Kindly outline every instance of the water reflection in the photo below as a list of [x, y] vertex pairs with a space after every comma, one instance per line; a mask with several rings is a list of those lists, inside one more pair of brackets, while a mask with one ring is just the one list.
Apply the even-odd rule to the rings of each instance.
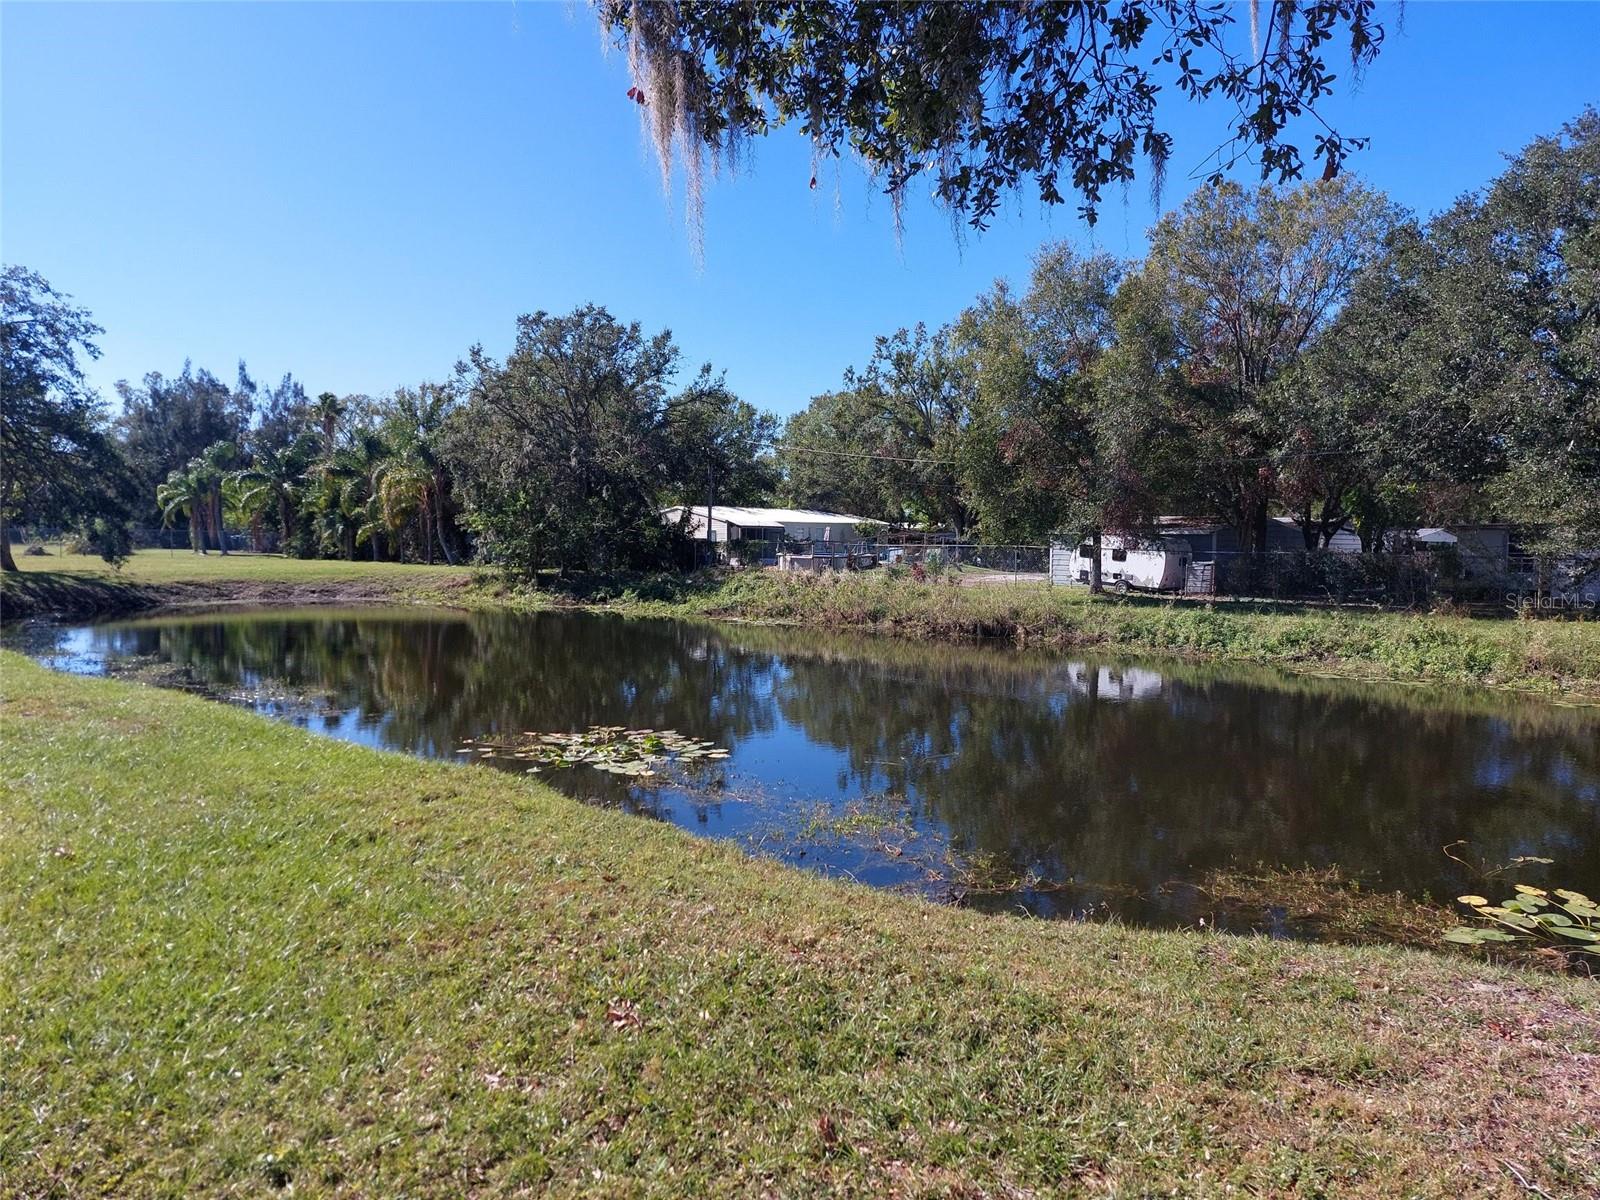
[[852, 845], [803, 843], [794, 836], [820, 803], [837, 812], [870, 796], [935, 845], [1078, 888], [1021, 896], [1037, 912], [1104, 902], [1141, 921], [1183, 920], [1182, 902], [1160, 894], [1161, 885], [1234, 864], [1345, 865], [1413, 894], [1449, 895], [1464, 883], [1439, 847], [1465, 837], [1487, 858], [1548, 854], [1565, 882], [1600, 879], [1600, 718], [1594, 710], [1226, 670], [1076, 661], [989, 648], [939, 646], [596, 616], [309, 611], [166, 619], [54, 632], [42, 653], [67, 669], [101, 669], [109, 660], [150, 659], [206, 688], [336, 736], [433, 757], [451, 756], [464, 738], [615, 724], [676, 730], [732, 749], [734, 757], [685, 786], [642, 788], [586, 768], [553, 774], [550, 781], [582, 798], [617, 804], [881, 884], [916, 884], [921, 868]]

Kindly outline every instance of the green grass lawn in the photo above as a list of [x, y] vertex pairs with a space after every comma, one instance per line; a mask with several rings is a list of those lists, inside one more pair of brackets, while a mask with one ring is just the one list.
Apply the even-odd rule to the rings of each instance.
[[16, 555], [16, 561], [23, 574], [60, 573], [101, 577], [141, 584], [196, 583], [242, 581], [265, 582], [321, 582], [371, 579], [435, 580], [471, 573], [467, 568], [381, 562], [289, 558], [273, 554], [232, 553], [199, 555], [187, 550], [136, 550], [120, 570], [111, 567], [96, 555], [58, 554], [58, 544], [47, 544], [50, 553], [44, 556]]
[[23, 1196], [375, 1195], [1063, 1195], [1526, 1196], [1513, 1169], [1554, 1197], [1600, 1191], [1600, 991], [1592, 982], [1513, 972], [1454, 956], [986, 917], [824, 881], [642, 819], [584, 808], [520, 777], [364, 750], [177, 693], [53, 675], [12, 654], [0, 669], [0, 1195]]
[[7, 618], [52, 613], [72, 617], [88, 617], [129, 612], [168, 604], [353, 602], [419, 600], [438, 603], [470, 591], [474, 574], [471, 568], [363, 561], [309, 560], [242, 553], [197, 555], [189, 551], [139, 550], [118, 570], [96, 556], [58, 555], [54, 545], [46, 556], [16, 556], [20, 572], [0, 574], [0, 603]]

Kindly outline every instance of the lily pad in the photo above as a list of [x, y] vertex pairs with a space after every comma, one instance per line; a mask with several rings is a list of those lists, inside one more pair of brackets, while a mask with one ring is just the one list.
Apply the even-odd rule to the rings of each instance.
[[[691, 762], [729, 758], [730, 752], [710, 741], [692, 738], [673, 730], [628, 729], [621, 726], [596, 726], [584, 731], [560, 732], [525, 731], [519, 736], [502, 740], [486, 739], [465, 739], [458, 753], [512, 758], [553, 767], [589, 766], [619, 776], [641, 779], [657, 776], [656, 766], [671, 761]], [[528, 769], [538, 771], [539, 765]]]

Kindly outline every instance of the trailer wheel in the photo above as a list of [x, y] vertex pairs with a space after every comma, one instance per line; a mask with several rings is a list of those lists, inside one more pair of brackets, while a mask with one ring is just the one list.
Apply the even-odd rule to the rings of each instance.
[[1113, 585], [1114, 592], [1119, 596], [1125, 596], [1129, 593], [1130, 589], [1128, 582], [1124, 579], [1118, 579]]

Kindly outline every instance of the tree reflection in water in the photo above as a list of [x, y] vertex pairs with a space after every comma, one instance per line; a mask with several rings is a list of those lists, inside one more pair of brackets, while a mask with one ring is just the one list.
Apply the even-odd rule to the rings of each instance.
[[794, 833], [819, 802], [839, 808], [868, 795], [887, 794], [904, 820], [941, 848], [1079, 887], [1009, 898], [1042, 913], [1105, 901], [1136, 920], [1178, 920], [1186, 915], [1160, 886], [1233, 865], [1343, 866], [1413, 895], [1448, 896], [1465, 883], [1439, 847], [1463, 837], [1487, 860], [1544, 853], [1564, 881], [1600, 880], [1600, 713], [1508, 698], [1288, 677], [1265, 671], [1079, 661], [992, 647], [950, 646], [576, 614], [472, 614], [367, 610], [240, 613], [139, 621], [59, 634], [87, 648], [90, 663], [139, 655], [182, 667], [213, 690], [253, 696], [256, 707], [342, 737], [432, 757], [451, 756], [464, 738], [618, 725], [677, 730], [733, 750], [730, 762], [666, 787], [645, 787], [581, 767], [544, 777], [576, 796], [656, 815], [706, 834], [758, 841], [821, 869], [849, 870], [880, 883], [914, 883], [919, 870], [846, 844], [795, 844]]

